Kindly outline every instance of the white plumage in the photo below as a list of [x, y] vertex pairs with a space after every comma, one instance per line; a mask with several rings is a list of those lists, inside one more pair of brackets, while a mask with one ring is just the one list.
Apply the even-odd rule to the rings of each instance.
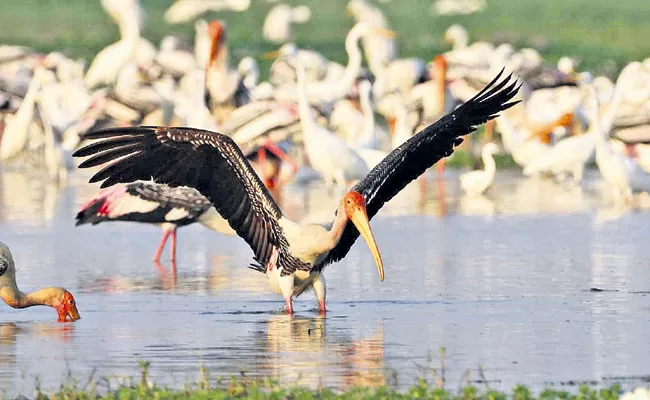
[[281, 53], [281, 55], [291, 57], [295, 62], [297, 71], [300, 120], [305, 144], [305, 150], [314, 169], [322, 175], [329, 189], [332, 190], [335, 183], [340, 190], [345, 190], [348, 181], [362, 179], [370, 171], [365, 162], [354, 149], [349, 146], [341, 139], [325, 128], [318, 125], [315, 120], [307, 96], [307, 85], [304, 67], [300, 59], [295, 57], [295, 53]]
[[484, 170], [477, 170], [468, 172], [460, 175], [460, 179], [461, 189], [467, 194], [471, 196], [477, 196], [482, 194], [492, 185], [495, 176], [496, 166], [493, 156], [500, 150], [497, 145], [491, 142], [485, 144], [482, 150], [482, 160], [484, 164]]
[[209, 11], [223, 11], [227, 10], [234, 11], [246, 11], [250, 6], [251, 0], [177, 0], [168, 8], [164, 15], [164, 20], [170, 24], [175, 24], [192, 22], [203, 14]]
[[263, 35], [266, 41], [278, 44], [285, 43], [292, 40], [292, 24], [300, 24], [305, 23], [311, 18], [311, 11], [308, 6], [303, 5], [296, 7], [292, 7], [286, 4], [282, 3], [273, 7], [266, 16], [263, 26]]

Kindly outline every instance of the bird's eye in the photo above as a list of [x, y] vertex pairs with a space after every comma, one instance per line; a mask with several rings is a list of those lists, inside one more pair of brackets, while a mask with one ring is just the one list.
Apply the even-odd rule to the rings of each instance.
[[70, 299], [68, 303], [70, 304], [68, 305], [74, 305], [75, 303], [74, 299]]

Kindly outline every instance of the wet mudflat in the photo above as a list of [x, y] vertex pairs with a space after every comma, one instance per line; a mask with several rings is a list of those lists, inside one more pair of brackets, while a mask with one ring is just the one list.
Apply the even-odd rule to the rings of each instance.
[[[69, 372], [83, 384], [88, 375], [114, 377], [139, 376], [138, 360], [151, 361], [151, 378], [158, 384], [181, 385], [198, 377], [201, 362], [213, 376], [247, 375], [272, 377], [286, 383], [343, 387], [356, 384], [411, 385], [417, 377], [430, 377], [440, 366], [439, 348], [446, 348], [445, 366], [447, 387], [454, 388], [463, 380], [480, 381], [479, 364], [492, 388], [507, 389], [520, 382], [536, 388], [573, 382], [621, 383], [628, 388], [650, 378], [650, 273], [650, 211], [642, 197], [632, 209], [612, 208], [597, 173], [589, 173], [582, 188], [520, 177], [520, 171], [498, 171], [496, 186], [484, 197], [470, 200], [458, 194], [457, 171], [448, 171], [445, 193], [441, 196], [431, 174], [423, 193], [418, 183], [409, 186], [371, 221], [386, 267], [386, 282], [380, 282], [371, 257], [363, 242], [357, 242], [346, 259], [327, 268], [329, 314], [319, 316], [311, 292], [297, 299], [294, 318], [281, 313], [282, 299], [269, 291], [265, 276], [246, 268], [253, 254], [242, 239], [222, 236], [197, 225], [179, 229], [178, 279], [174, 282], [150, 262], [161, 233], [156, 227], [128, 223], [106, 223], [92, 227], [73, 227], [77, 207], [99, 188], [85, 183], [87, 176], [77, 174], [64, 189], [39, 183], [39, 175], [13, 172], [0, 173], [0, 239], [10, 246], [18, 265], [18, 285], [25, 291], [52, 285], [64, 286], [76, 295], [82, 319], [75, 324], [59, 324], [52, 309], [13, 310], [3, 304], [0, 314], [0, 386], [10, 393], [30, 390], [38, 376], [44, 388], [57, 388]], [[291, 186], [284, 191], [281, 205], [290, 218], [324, 221], [331, 217], [338, 201], [327, 197], [320, 183], [305, 187]]]

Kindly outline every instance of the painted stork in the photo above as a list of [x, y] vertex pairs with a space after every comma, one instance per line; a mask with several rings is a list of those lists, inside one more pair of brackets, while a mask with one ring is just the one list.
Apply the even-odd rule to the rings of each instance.
[[90, 223], [94, 225], [106, 221], [128, 221], [153, 224], [160, 226], [164, 232], [152, 261], [158, 262], [168, 239], [171, 235], [170, 257], [172, 264], [172, 274], [176, 273], [174, 263], [176, 256], [176, 232], [177, 228], [198, 222], [210, 229], [226, 234], [235, 234], [228, 224], [217, 212], [208, 200], [195, 189], [186, 187], [175, 187], [149, 182], [136, 182], [126, 185], [104, 190], [83, 204], [76, 217], [76, 226]]
[[297, 224], [286, 218], [232, 139], [219, 133], [189, 128], [152, 127], [113, 128], [89, 132], [84, 136], [88, 139], [101, 139], [76, 151], [75, 157], [93, 156], [80, 164], [80, 168], [94, 167], [113, 161], [90, 179], [90, 183], [103, 181], [101, 187], [153, 177], [156, 181], [174, 186], [191, 186], [201, 192], [253, 250], [256, 263], [251, 268], [267, 274], [273, 291], [283, 295], [288, 313], [293, 314], [292, 299], [311, 287], [315, 292], [321, 312], [325, 312], [326, 286], [322, 271], [328, 265], [345, 257], [360, 234], [366, 241], [378, 269], [380, 280], [384, 281], [384, 266], [369, 221], [385, 203], [437, 161], [453, 152], [453, 147], [463, 141], [461, 137], [475, 130], [476, 126], [496, 117], [498, 113], [518, 103], [511, 100], [519, 89], [517, 81], [510, 83], [511, 75], [499, 82], [503, 70], [479, 94], [426, 128], [393, 151], [342, 198], [333, 221], [329, 226]]
[[54, 308], [57, 312], [59, 322], [75, 321], [81, 318], [76, 306], [76, 301], [73, 295], [65, 289], [58, 287], [48, 287], [29, 293], [24, 293], [17, 288], [16, 279], [16, 270], [14, 260], [8, 246], [0, 241], [0, 296], [5, 303], [13, 308], [20, 309], [35, 306], [48, 306]]

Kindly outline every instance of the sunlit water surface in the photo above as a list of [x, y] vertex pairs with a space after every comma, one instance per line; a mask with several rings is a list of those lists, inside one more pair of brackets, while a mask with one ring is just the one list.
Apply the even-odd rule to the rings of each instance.
[[[54, 311], [44, 307], [18, 311], [2, 305], [0, 328], [0, 385], [9, 393], [31, 393], [37, 376], [44, 388], [57, 388], [70, 373], [83, 386], [89, 377], [101, 385], [100, 376], [119, 381], [129, 376], [139, 377], [138, 360], [151, 361], [151, 379], [158, 384], [181, 385], [197, 378], [202, 363], [213, 377], [237, 375], [268, 376], [283, 382], [343, 388], [353, 385], [391, 384], [404, 388], [420, 377], [431, 378], [442, 369], [439, 349], [445, 348], [444, 366], [446, 387], [454, 389], [462, 382], [480, 383], [485, 378], [492, 388], [507, 389], [520, 382], [536, 388], [584, 382], [603, 384], [619, 382], [628, 388], [650, 378], [650, 217], [642, 197], [632, 209], [611, 208], [604, 185], [592, 170], [581, 188], [521, 177], [519, 171], [499, 171], [496, 184], [485, 197], [471, 200], [458, 195], [457, 171], [448, 171], [445, 192], [440, 196], [431, 173], [425, 188], [412, 183], [371, 222], [386, 265], [386, 281], [381, 283], [366, 245], [359, 240], [344, 260], [326, 269], [329, 312], [325, 318], [317, 315], [313, 293], [297, 298], [294, 318], [281, 313], [282, 299], [269, 290], [265, 276], [247, 268], [253, 254], [242, 239], [220, 235], [197, 225], [179, 229], [178, 281], [173, 282], [154, 267], [151, 258], [161, 234], [159, 228], [131, 223], [112, 223], [74, 228], [74, 216], [80, 204], [99, 189], [79, 174], [62, 190], [42, 182], [38, 174], [0, 173], [0, 240], [9, 244], [17, 261], [19, 284], [24, 291], [52, 285], [64, 286], [76, 295], [82, 319], [72, 324], [56, 324]], [[292, 219], [325, 220], [332, 217], [337, 201], [327, 197], [320, 183], [304, 187], [287, 187], [280, 204]]]

